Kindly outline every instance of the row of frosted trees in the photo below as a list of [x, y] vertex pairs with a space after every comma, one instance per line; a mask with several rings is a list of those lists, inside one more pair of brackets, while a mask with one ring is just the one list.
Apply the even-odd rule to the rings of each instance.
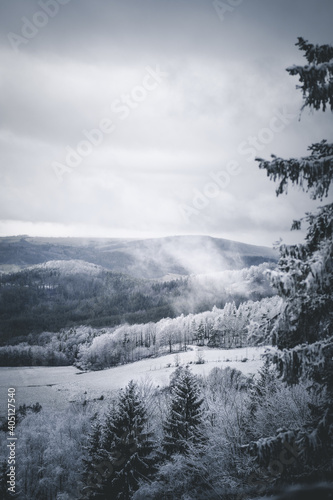
[[195, 344], [200, 346], [207, 345], [211, 347], [230, 348], [269, 343], [273, 325], [273, 319], [278, 313], [281, 303], [280, 298], [276, 296], [256, 302], [249, 301], [241, 304], [237, 308], [234, 302], [227, 304], [222, 310], [214, 307], [212, 311], [208, 311], [195, 315], [191, 314], [187, 316], [182, 315], [173, 319], [167, 318], [155, 323], [131, 325], [124, 325], [111, 332], [107, 332], [98, 336], [91, 342], [81, 346], [78, 354], [77, 365], [84, 369], [99, 369], [134, 361], [150, 356], [186, 350], [189, 344]]

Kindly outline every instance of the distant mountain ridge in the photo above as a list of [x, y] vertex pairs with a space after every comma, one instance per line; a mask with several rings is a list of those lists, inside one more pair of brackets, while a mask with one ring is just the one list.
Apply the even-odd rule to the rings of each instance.
[[240, 269], [265, 262], [277, 262], [278, 255], [276, 251], [267, 247], [251, 245], [234, 241], [206, 236], [174, 236], [142, 240], [132, 239], [50, 238], [21, 236], [0, 238], [0, 271], [8, 272], [52, 261], [83, 261], [119, 273], [123, 273], [137, 278], [154, 279], [160, 279], [167, 275], [180, 276], [217, 272]]

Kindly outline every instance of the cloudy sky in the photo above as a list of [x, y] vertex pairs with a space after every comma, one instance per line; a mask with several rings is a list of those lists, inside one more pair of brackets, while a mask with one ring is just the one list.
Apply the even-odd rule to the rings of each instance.
[[307, 155], [307, 145], [332, 135], [332, 113], [303, 111], [299, 122], [302, 97], [296, 89], [297, 78], [289, 76], [284, 68], [295, 63], [303, 63], [303, 56], [294, 45], [299, 35], [314, 43], [332, 43], [333, 1], [324, 0], [206, 0], [2, 0], [0, 4], [0, 103], [0, 236], [19, 234], [58, 236], [145, 237], [181, 234], [207, 234], [257, 244], [270, 245], [281, 237], [288, 243], [302, 235], [289, 232], [291, 221], [319, 205], [295, 189], [277, 199], [275, 186], [258, 167], [255, 156], [269, 158], [271, 153], [284, 157]]

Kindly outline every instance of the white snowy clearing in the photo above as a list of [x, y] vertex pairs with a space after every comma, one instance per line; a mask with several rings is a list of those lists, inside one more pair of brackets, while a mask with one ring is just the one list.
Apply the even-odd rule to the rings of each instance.
[[[192, 350], [184, 352], [169, 354], [161, 357], [144, 359], [139, 361], [99, 371], [89, 372], [81, 372], [72, 366], [60, 367], [0, 367], [0, 415], [5, 415], [8, 387], [16, 388], [16, 407], [25, 404], [32, 404], [39, 402], [44, 408], [65, 408], [69, 402], [98, 399], [126, 386], [131, 379], [138, 381], [150, 380], [155, 386], [164, 386], [168, 384], [170, 375], [175, 369], [177, 364], [185, 365], [189, 362], [191, 371], [195, 374], [208, 375], [212, 368], [217, 367], [225, 368], [229, 366], [237, 369], [247, 375], [257, 373], [262, 364], [262, 355], [268, 347], [247, 347], [235, 349], [213, 349], [205, 347], [189, 346]], [[201, 364], [196, 364], [200, 357], [205, 362]]]

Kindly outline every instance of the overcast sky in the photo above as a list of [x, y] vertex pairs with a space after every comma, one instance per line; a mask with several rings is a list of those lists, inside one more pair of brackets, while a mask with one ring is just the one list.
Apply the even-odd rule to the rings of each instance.
[[287, 242], [295, 241], [295, 233], [289, 233], [291, 221], [319, 205], [295, 189], [277, 198], [275, 194], [276, 185], [260, 170], [254, 156], [269, 158], [272, 153], [284, 157], [306, 155], [309, 144], [332, 136], [332, 114], [304, 110], [299, 121], [302, 96], [296, 88], [297, 77], [288, 76], [285, 67], [305, 60], [295, 44], [299, 35], [314, 43], [332, 43], [333, 1], [326, 0], [227, 0], [218, 7], [209, 0], [0, 0], [1, 45], [0, 50], [0, 145], [1, 149], [0, 182], [0, 235], [26, 234], [48, 236], [148, 237], [181, 234], [204, 234], [270, 246], [281, 237]]

